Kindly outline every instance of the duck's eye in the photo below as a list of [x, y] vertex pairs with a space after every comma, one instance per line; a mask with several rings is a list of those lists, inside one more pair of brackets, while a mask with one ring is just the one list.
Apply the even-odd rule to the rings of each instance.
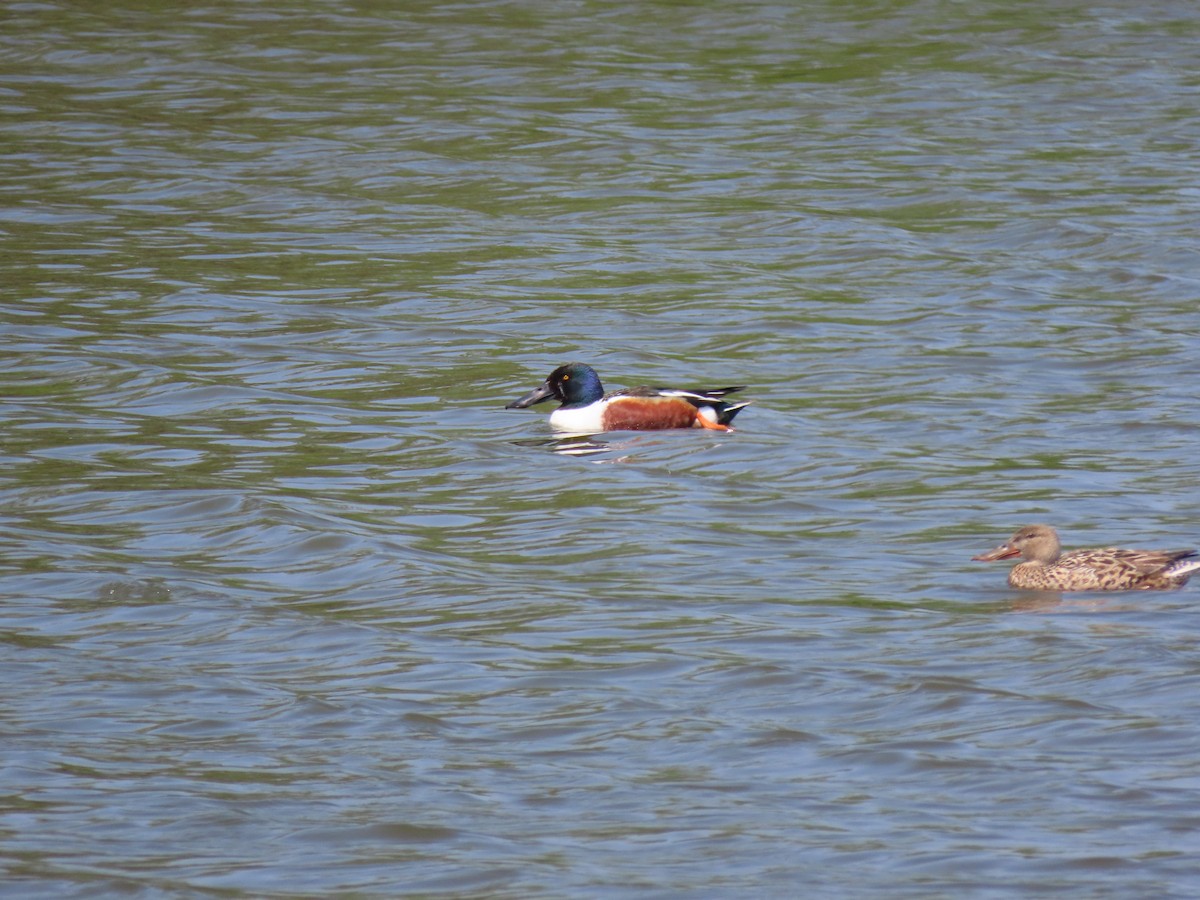
[[563, 375], [562, 377], [562, 381], [569, 381], [571, 376], [569, 375]]

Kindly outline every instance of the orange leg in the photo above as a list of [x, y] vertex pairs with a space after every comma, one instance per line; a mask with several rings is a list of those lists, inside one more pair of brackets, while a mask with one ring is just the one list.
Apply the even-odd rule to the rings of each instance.
[[725, 431], [729, 431], [734, 430], [729, 426], [709, 421], [706, 417], [702, 415], [697, 410], [696, 421], [701, 427], [712, 430]]

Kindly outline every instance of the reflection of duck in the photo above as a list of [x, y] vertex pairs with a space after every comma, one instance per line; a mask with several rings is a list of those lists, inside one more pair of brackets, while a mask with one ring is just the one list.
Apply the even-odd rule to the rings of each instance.
[[1063, 554], [1057, 532], [1048, 525], [1030, 525], [1020, 529], [1006, 542], [990, 552], [972, 558], [979, 561], [994, 561], [1019, 556], [1024, 559], [1009, 572], [1008, 582], [1011, 587], [1025, 590], [1072, 591], [1171, 589], [1183, 586], [1193, 572], [1200, 569], [1196, 550], [1152, 551], [1105, 548], [1082, 549]]
[[609, 453], [615, 450], [624, 449], [624, 443], [619, 444], [593, 440], [587, 435], [570, 435], [553, 438], [525, 439], [512, 441], [516, 445], [544, 449], [561, 455], [583, 457]]
[[729, 404], [721, 400], [725, 395], [744, 389], [740, 386], [709, 390], [690, 391], [664, 388], [636, 387], [605, 394], [598, 375], [591, 367], [581, 363], [569, 363], [554, 370], [542, 384], [525, 396], [508, 404], [506, 408], [525, 408], [550, 399], [558, 399], [562, 404], [550, 415], [550, 425], [557, 430], [581, 434], [591, 434], [621, 430], [654, 430], [697, 427], [723, 431], [731, 430], [730, 422], [748, 403]]

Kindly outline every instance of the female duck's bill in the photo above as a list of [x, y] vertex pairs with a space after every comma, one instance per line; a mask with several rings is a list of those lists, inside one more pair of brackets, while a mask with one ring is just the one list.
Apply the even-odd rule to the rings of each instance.
[[569, 363], [554, 370], [543, 383], [524, 396], [508, 404], [506, 408], [525, 408], [550, 399], [558, 400], [561, 405], [550, 415], [550, 423], [556, 430], [587, 434], [621, 430], [654, 430], [699, 427], [723, 431], [731, 430], [731, 421], [748, 403], [729, 404], [722, 399], [727, 395], [745, 388], [740, 386], [694, 391], [663, 388], [637, 387], [605, 394], [598, 375], [591, 367], [581, 363]]
[[1011, 587], [1025, 590], [1068, 591], [1164, 590], [1182, 587], [1200, 566], [1196, 550], [1153, 551], [1112, 548], [1092, 548], [1063, 553], [1057, 531], [1048, 525], [1029, 525], [1021, 528], [994, 550], [971, 558], [978, 561], [1002, 560], [1019, 556], [1024, 559], [1009, 572], [1008, 582]]

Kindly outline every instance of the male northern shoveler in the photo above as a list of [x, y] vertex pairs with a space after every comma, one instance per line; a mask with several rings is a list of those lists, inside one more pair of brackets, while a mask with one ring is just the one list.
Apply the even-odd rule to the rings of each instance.
[[990, 552], [973, 557], [976, 561], [991, 561], [1021, 556], [1024, 561], [1011, 568], [1008, 584], [1016, 589], [1054, 591], [1099, 591], [1169, 589], [1182, 587], [1194, 571], [1200, 569], [1200, 560], [1195, 549], [1171, 551], [1151, 551], [1104, 548], [1082, 549], [1063, 554], [1057, 531], [1046, 525], [1029, 525], [1021, 528], [1006, 542]]
[[739, 386], [710, 390], [691, 391], [662, 388], [636, 387], [605, 394], [597, 373], [588, 365], [576, 362], [560, 366], [551, 373], [544, 383], [525, 396], [506, 405], [506, 409], [525, 408], [550, 399], [557, 399], [562, 404], [550, 415], [550, 424], [555, 430], [584, 434], [623, 430], [654, 430], [697, 427], [723, 431], [731, 430], [730, 422], [748, 403], [728, 404], [721, 398], [744, 388]]

